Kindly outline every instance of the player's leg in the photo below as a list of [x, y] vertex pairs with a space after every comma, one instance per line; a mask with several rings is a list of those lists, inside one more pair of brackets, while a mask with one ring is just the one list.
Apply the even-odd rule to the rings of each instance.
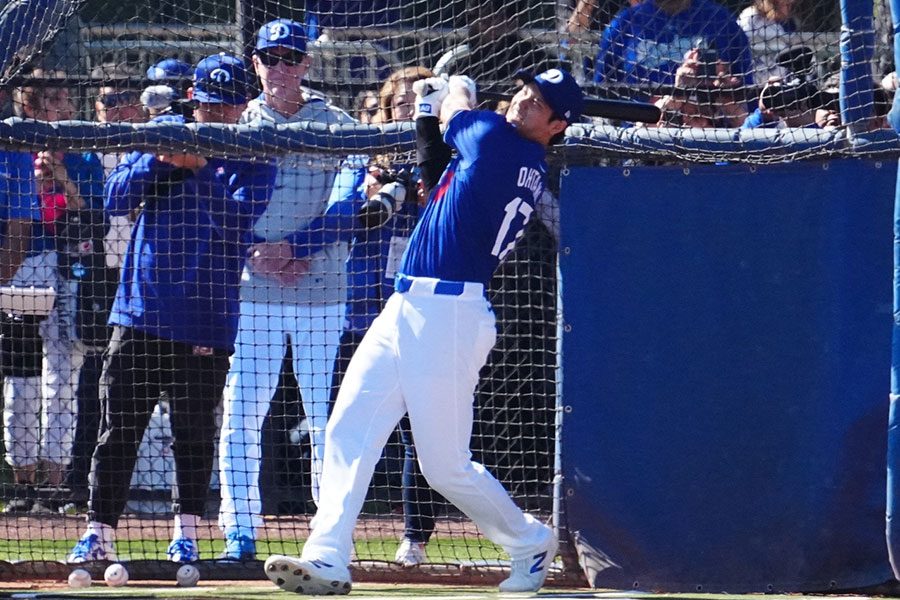
[[223, 350], [199, 350], [186, 344], [172, 343], [172, 351], [167, 358], [166, 375], [170, 382], [170, 410], [176, 483], [173, 506], [175, 521], [173, 541], [168, 550], [168, 558], [175, 562], [193, 562], [199, 559], [197, 528], [205, 510], [214, 458], [216, 426], [216, 409], [221, 398], [229, 368], [229, 354]]
[[[401, 365], [401, 377], [420, 464], [426, 478], [433, 488], [468, 515], [489, 539], [504, 548], [514, 561], [523, 560], [541, 552], [556, 552], [553, 532], [533, 517], [524, 513], [515, 505], [502, 485], [481, 465], [471, 460], [470, 445], [473, 416], [473, 396], [479, 373], [496, 338], [494, 317], [486, 300], [412, 296], [411, 300], [425, 324], [413, 333], [411, 329], [401, 329], [401, 346], [404, 350]], [[546, 555], [537, 569], [544, 572], [554, 557]]]
[[255, 530], [261, 523], [261, 504], [258, 482], [261, 453], [261, 429], [277, 384], [286, 347], [284, 328], [286, 321], [280, 304], [242, 302], [239, 329], [223, 395], [224, 405], [221, 434], [219, 444], [219, 471], [221, 500], [219, 516], [219, 524], [226, 536], [226, 550], [220, 558], [250, 559], [255, 552]]
[[359, 512], [362, 507], [374, 468], [381, 455], [383, 447], [405, 410], [397, 374], [395, 354], [398, 304], [391, 300], [370, 329], [351, 360], [326, 429], [323, 469], [320, 485], [320, 501], [310, 537], [305, 544], [301, 559], [275, 555], [266, 560], [266, 575], [283, 589], [310, 594], [347, 593], [350, 589], [349, 563], [352, 549], [352, 534]]
[[333, 368], [340, 344], [345, 306], [341, 303], [332, 304], [298, 305], [291, 334], [294, 373], [299, 387], [311, 443], [311, 491], [314, 502], [319, 503], [319, 481], [321, 474], [324, 451], [325, 429], [328, 417]]
[[69, 562], [106, 559], [116, 560], [112, 544], [115, 530], [126, 501], [140, 442], [161, 392], [158, 376], [161, 369], [159, 340], [136, 330], [116, 326], [107, 349], [100, 384], [101, 406], [102, 411], [101, 432], [92, 458], [90, 494], [87, 531], [68, 557]]

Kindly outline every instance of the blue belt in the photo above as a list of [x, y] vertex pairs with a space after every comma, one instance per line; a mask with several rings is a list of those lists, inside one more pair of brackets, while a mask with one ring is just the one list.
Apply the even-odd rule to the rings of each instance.
[[[436, 294], [445, 295], [459, 296], [463, 294], [465, 290], [466, 283], [462, 282], [442, 280], [436, 280], [433, 286], [432, 293]], [[395, 280], [395, 290], [400, 293], [408, 292], [413, 286], [415, 279], [398, 273]]]

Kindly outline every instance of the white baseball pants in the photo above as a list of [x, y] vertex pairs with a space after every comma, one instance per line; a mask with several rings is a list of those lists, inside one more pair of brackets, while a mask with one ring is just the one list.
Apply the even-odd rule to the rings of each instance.
[[[72, 322], [76, 284], [70, 282], [68, 293], [57, 293], [57, 305], [47, 318], [38, 325], [43, 344], [42, 374], [40, 378], [8, 377], [3, 386], [4, 408], [3, 413], [5, 442], [7, 450], [6, 460], [13, 468], [31, 465], [42, 459], [61, 465], [67, 465], [71, 462], [77, 411], [76, 391], [84, 354], [82, 346], [74, 337]], [[14, 286], [58, 287], [55, 252], [46, 252], [26, 258], [10, 283]]]
[[318, 502], [318, 482], [322, 467], [325, 424], [327, 420], [333, 364], [338, 350], [344, 315], [344, 305], [297, 305], [242, 302], [238, 337], [225, 388], [222, 432], [219, 443], [220, 508], [219, 525], [226, 534], [232, 532], [255, 539], [255, 530], [262, 523], [259, 485], [261, 428], [277, 386], [289, 335], [292, 351], [294, 372], [301, 394], [310, 437], [312, 453], [312, 496]]
[[318, 508], [311, 535], [302, 549], [303, 560], [319, 560], [336, 565], [349, 565], [352, 547], [352, 535], [375, 465], [390, 434], [404, 413], [408, 412], [421, 470], [431, 487], [467, 514], [490, 540], [504, 548], [514, 559], [521, 558], [546, 541], [552, 530], [516, 507], [504, 488], [481, 464], [471, 461], [470, 442], [473, 418], [474, 392], [479, 374], [496, 339], [495, 318], [480, 284], [466, 284], [466, 291], [458, 296], [432, 294], [433, 285], [414, 285], [424, 281], [419, 278], [408, 292], [393, 294], [356, 351], [344, 379], [325, 435], [325, 453]]

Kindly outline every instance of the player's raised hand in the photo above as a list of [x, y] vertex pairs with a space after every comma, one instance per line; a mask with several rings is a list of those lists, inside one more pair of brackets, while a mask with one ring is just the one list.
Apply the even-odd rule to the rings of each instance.
[[414, 119], [420, 117], [439, 116], [441, 104], [446, 97], [449, 91], [447, 79], [442, 77], [431, 77], [424, 79], [418, 80], [413, 83], [413, 90], [416, 95]]
[[449, 93], [467, 98], [469, 103], [470, 108], [474, 107], [477, 102], [477, 87], [475, 83], [470, 77], [463, 75], [452, 75], [448, 81]]

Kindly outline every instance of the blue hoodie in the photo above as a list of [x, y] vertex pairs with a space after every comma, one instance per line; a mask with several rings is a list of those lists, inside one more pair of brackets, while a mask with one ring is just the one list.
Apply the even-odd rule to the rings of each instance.
[[163, 338], [193, 345], [233, 351], [239, 316], [240, 278], [250, 243], [252, 227], [265, 209], [274, 184], [276, 169], [272, 163], [216, 159], [208, 159], [208, 164], [195, 173], [159, 161], [154, 155], [131, 152], [107, 178], [105, 189], [107, 215], [112, 216], [126, 215], [144, 203], [132, 233], [109, 323], [133, 328]]

